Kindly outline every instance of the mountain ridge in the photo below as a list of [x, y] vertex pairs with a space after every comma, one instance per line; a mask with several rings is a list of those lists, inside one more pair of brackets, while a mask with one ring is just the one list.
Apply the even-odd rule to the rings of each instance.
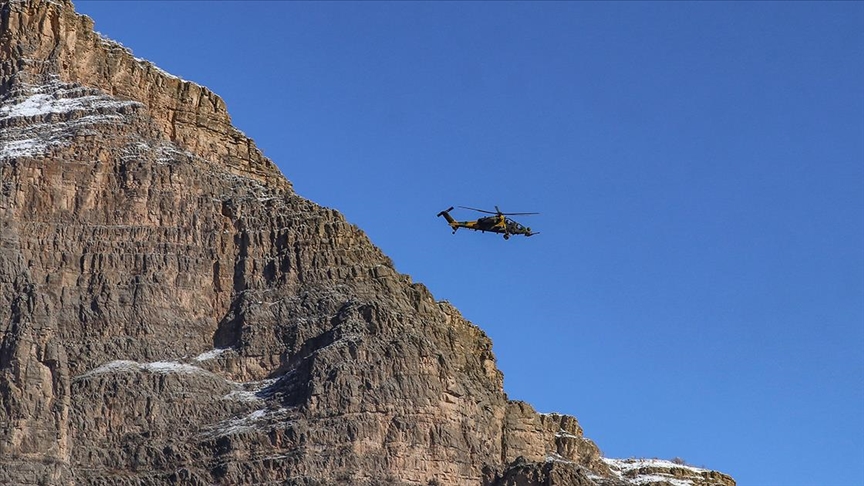
[[169, 74], [93, 31], [93, 21], [76, 13], [69, 0], [16, 0], [0, 2], [0, 175], [0, 291], [0, 480], [18, 484], [485, 484], [692, 484], [735, 484], [727, 475], [669, 464], [626, 466], [606, 461], [572, 416], [536, 413], [528, 403], [507, 400], [489, 337], [448, 303], [436, 301], [426, 287], [395, 271], [391, 260], [340, 214], [299, 197], [277, 167], [232, 125], [223, 100], [209, 90]]

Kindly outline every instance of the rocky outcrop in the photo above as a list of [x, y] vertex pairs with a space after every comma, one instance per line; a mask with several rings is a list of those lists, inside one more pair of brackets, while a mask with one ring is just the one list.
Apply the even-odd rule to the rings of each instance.
[[[231, 122], [221, 98], [204, 88], [170, 75], [94, 32], [91, 19], [77, 14], [68, 0], [0, 1], [0, 362], [0, 483], [21, 484], [501, 484], [627, 484], [632, 475], [605, 461], [573, 417], [537, 413], [527, 404], [507, 400], [488, 337], [446, 302], [437, 302], [424, 286], [395, 271], [391, 261], [340, 214], [299, 197], [281, 173]], [[735, 483], [726, 475], [674, 476], [699, 485]]]

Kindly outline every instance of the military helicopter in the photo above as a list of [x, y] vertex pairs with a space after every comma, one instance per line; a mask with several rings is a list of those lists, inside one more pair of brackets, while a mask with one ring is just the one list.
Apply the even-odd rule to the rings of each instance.
[[436, 216], [443, 216], [452, 229], [454, 234], [460, 228], [465, 228], [477, 231], [503, 234], [504, 239], [509, 239], [511, 235], [520, 235], [531, 236], [539, 233], [532, 232], [530, 227], [526, 227], [515, 221], [505, 216], [514, 215], [534, 215], [540, 213], [503, 213], [496, 205], [494, 212], [485, 210], [461, 206], [458, 207], [492, 215], [484, 217], [471, 221], [455, 221], [449, 213], [454, 207], [448, 209], [440, 212]]

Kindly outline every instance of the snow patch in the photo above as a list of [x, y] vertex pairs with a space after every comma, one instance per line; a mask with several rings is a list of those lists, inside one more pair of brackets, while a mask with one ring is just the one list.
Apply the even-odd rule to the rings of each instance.
[[244, 390], [235, 390], [222, 397], [225, 400], [232, 400], [249, 402], [254, 401], [260, 401], [265, 397], [266, 393], [262, 393], [279, 380], [276, 378], [255, 382], [243, 383], [234, 383], [234, 385], [244, 387]]
[[545, 458], [545, 462], [555, 462], [573, 464], [573, 461], [568, 460], [562, 456], [556, 453], [548, 453]]
[[[56, 80], [47, 84], [35, 86], [23, 86], [20, 93], [13, 96], [0, 105], [0, 158], [25, 157], [34, 157], [43, 155], [53, 147], [67, 145], [70, 138], [83, 133], [82, 128], [92, 125], [123, 122], [129, 111], [143, 106], [140, 102], [119, 100], [93, 89], [62, 83]], [[54, 119], [60, 115], [64, 115], [63, 119]]]
[[558, 417], [563, 416], [565, 415], [557, 412], [538, 412], [538, 415], [546, 417]]
[[[56, 0], [45, 0], [46, 3], [62, 7], [66, 6], [61, 2]], [[20, 3], [22, 4], [29, 0], [11, 0], [11, 3]]]
[[7, 158], [31, 156], [43, 153], [46, 151], [49, 144], [47, 141], [38, 139], [31, 138], [31, 139], [14, 140], [6, 142], [0, 148], [0, 158]]
[[207, 371], [198, 367], [177, 362], [173, 362], [161, 361], [149, 363], [139, 363], [134, 361], [124, 360], [116, 360], [100, 366], [81, 375], [79, 378], [111, 373], [138, 372], [147, 371], [147, 372], [163, 374], [177, 373], [186, 374], [211, 374]]
[[190, 365], [177, 362], [154, 362], [141, 365], [143, 369], [153, 372], [158, 373], [207, 373], [207, 371], [195, 366]]
[[144, 106], [140, 103], [135, 101], [122, 101], [106, 95], [84, 94], [90, 91], [79, 87], [65, 88], [55, 84], [49, 84], [37, 88], [35, 93], [26, 98], [22, 101], [11, 105], [0, 106], [0, 121], [15, 118], [42, 116], [52, 114], [62, 114], [74, 111], [87, 111], [120, 110], [131, 107]]
[[255, 429], [255, 421], [262, 419], [266, 416], [266, 409], [259, 409], [251, 413], [244, 417], [232, 419], [218, 427], [213, 432], [217, 435], [231, 435], [244, 432], [247, 432]]
[[291, 409], [286, 408], [272, 409], [263, 408], [254, 411], [244, 416], [224, 421], [203, 433], [204, 436], [212, 438], [267, 429], [272, 426], [274, 421], [278, 422], [279, 426], [286, 426], [292, 422], [286, 420]]
[[708, 470], [692, 466], [679, 464], [671, 461], [656, 459], [615, 459], [603, 458], [603, 461], [612, 468], [623, 472], [627, 472], [644, 468], [667, 469], [671, 469], [676, 468], [689, 470], [695, 473], [709, 472]]
[[[699, 475], [707, 470], [658, 459], [613, 459], [603, 458], [604, 462], [608, 465], [613, 473], [622, 480], [632, 485], [637, 486], [662, 483], [672, 486], [694, 486], [693, 480], [675, 477], [670, 473], [663, 472], [675, 469], [684, 469]], [[652, 471], [640, 474], [641, 469], [648, 469]]]
[[225, 352], [230, 350], [230, 348], [215, 348], [215, 349], [205, 352], [201, 354], [194, 358], [194, 360], [200, 362], [209, 360], [214, 359], [218, 357]]
[[266, 416], [266, 409], [259, 409], [249, 414], [248, 417], [249, 420], [257, 420], [262, 418]]
[[142, 58], [134, 57], [135, 61], [146, 66], [160, 74], [165, 77], [180, 80], [178, 81], [189, 82], [184, 79], [178, 76], [172, 74], [162, 69], [155, 64], [151, 61]]
[[560, 437], [574, 439], [580, 439], [580, 437], [571, 433], [568, 432], [563, 429], [560, 429], [555, 435], [555, 437]]
[[125, 52], [131, 56], [133, 55], [133, 51], [128, 47], [124, 45], [118, 41], [112, 39], [106, 36], [100, 32], [94, 30], [94, 32], [98, 37], [103, 46], [109, 49], [119, 49]]
[[122, 360], [116, 360], [102, 365], [90, 371], [81, 376], [89, 376], [98, 374], [120, 372], [131, 372], [140, 370], [140, 364], [134, 361]]

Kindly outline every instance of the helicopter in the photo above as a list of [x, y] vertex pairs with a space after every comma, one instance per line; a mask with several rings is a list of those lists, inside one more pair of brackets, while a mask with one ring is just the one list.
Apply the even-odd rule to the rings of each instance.
[[485, 210], [461, 206], [458, 207], [492, 215], [484, 217], [471, 221], [457, 221], [450, 216], [449, 212], [454, 210], [454, 206], [438, 213], [437, 216], [443, 216], [455, 234], [459, 228], [465, 228], [483, 232], [492, 232], [502, 234], [505, 240], [510, 238], [511, 235], [518, 235], [531, 236], [539, 233], [531, 231], [530, 227], [526, 227], [512, 219], [505, 217], [513, 215], [534, 215], [540, 213], [502, 213], [497, 205], [494, 212]]

